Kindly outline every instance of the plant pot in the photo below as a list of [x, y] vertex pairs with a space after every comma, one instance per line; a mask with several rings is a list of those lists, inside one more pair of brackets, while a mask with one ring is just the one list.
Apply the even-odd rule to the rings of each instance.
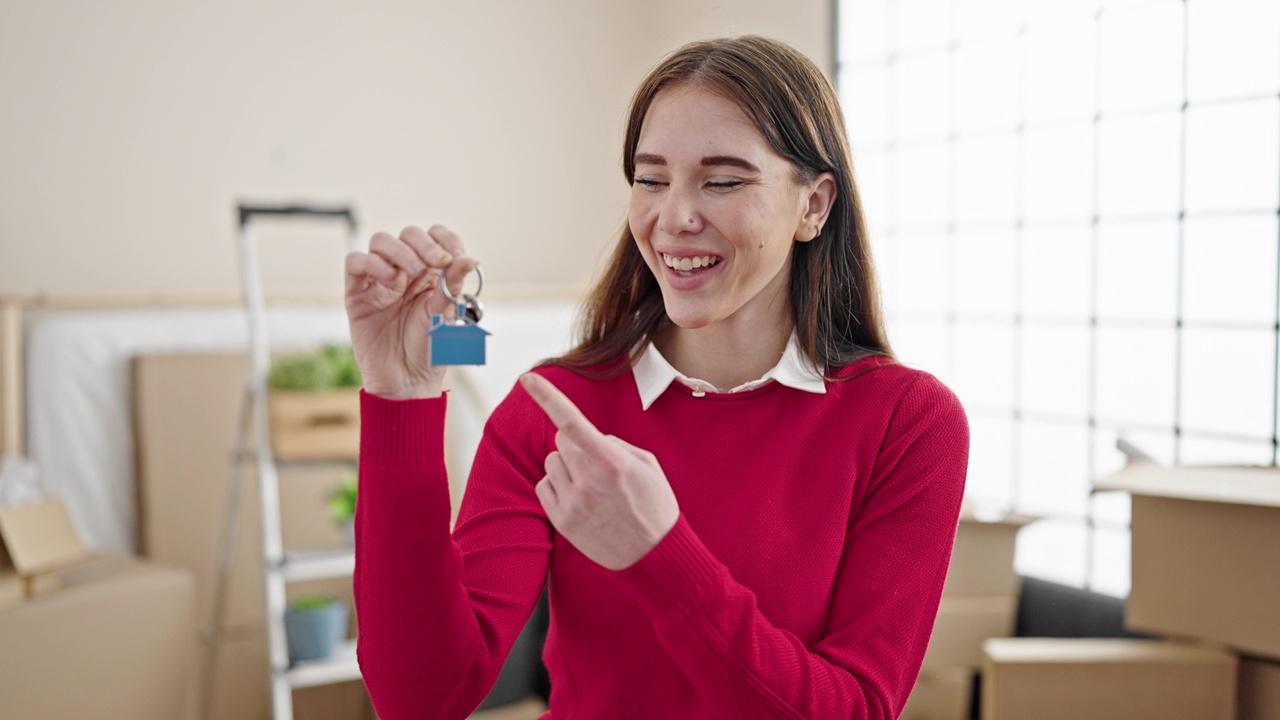
[[345, 639], [348, 620], [348, 608], [344, 602], [335, 600], [320, 608], [301, 609], [291, 606], [286, 610], [285, 621], [290, 658], [292, 662], [324, 659], [332, 655], [335, 648], [341, 640]]

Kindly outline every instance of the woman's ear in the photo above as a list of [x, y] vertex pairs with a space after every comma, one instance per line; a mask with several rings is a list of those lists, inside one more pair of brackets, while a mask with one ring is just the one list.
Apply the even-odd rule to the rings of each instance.
[[800, 242], [807, 242], [817, 238], [825, 224], [834, 205], [838, 192], [836, 181], [832, 173], [824, 172], [812, 181], [804, 185], [801, 198], [804, 203], [804, 211], [798, 223], [794, 239]]

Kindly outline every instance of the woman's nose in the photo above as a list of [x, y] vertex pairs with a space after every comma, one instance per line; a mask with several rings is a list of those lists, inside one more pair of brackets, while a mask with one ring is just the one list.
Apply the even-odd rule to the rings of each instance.
[[673, 187], [669, 187], [659, 209], [658, 229], [666, 235], [675, 236], [686, 234], [695, 234], [701, 230], [703, 222], [695, 200], [691, 193]]

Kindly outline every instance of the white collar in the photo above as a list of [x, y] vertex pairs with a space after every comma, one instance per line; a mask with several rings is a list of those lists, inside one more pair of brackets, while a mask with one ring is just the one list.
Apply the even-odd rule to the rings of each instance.
[[651, 342], [632, 367], [643, 409], [647, 410], [673, 381], [678, 381], [694, 390], [695, 397], [700, 397], [706, 393], [737, 393], [755, 389], [773, 380], [792, 388], [823, 395], [826, 391], [822, 368], [814, 369], [800, 352], [797, 336], [793, 333], [778, 363], [758, 380], [750, 381], [727, 391], [722, 391], [705, 381], [684, 376], [667, 361]]

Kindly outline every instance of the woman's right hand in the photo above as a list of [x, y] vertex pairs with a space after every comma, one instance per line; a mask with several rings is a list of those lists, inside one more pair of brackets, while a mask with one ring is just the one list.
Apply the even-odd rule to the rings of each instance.
[[449, 291], [458, 297], [464, 278], [480, 263], [467, 255], [460, 238], [444, 226], [436, 225], [425, 231], [413, 225], [396, 237], [384, 232], [377, 232], [370, 241], [369, 252], [351, 252], [345, 260], [345, 302], [354, 352], [361, 371], [365, 392], [391, 399], [440, 397], [446, 367], [432, 367], [429, 362], [429, 338], [425, 335], [431, 326], [431, 315], [440, 314], [451, 320], [457, 308], [437, 287], [443, 270]]

